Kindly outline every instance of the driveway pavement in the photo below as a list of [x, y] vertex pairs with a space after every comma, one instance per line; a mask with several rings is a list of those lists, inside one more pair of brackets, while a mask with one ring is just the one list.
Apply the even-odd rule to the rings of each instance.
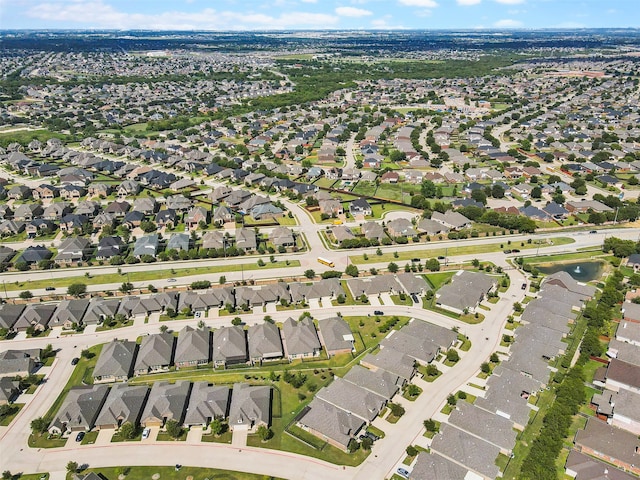
[[242, 428], [237, 426], [233, 429], [232, 436], [232, 446], [237, 447], [245, 447], [247, 443], [248, 432], [248, 428]]
[[192, 427], [188, 430], [187, 435], [186, 442], [189, 444], [197, 444], [201, 442], [202, 435], [204, 430], [200, 427]]
[[380, 295], [380, 297], [382, 301], [382, 305], [394, 305], [394, 303], [391, 297], [390, 293], [386, 292]]
[[108, 445], [111, 443], [111, 439], [116, 430], [112, 429], [108, 429], [104, 428], [106, 429], [100, 429], [97, 437], [94, 444], [97, 445]]

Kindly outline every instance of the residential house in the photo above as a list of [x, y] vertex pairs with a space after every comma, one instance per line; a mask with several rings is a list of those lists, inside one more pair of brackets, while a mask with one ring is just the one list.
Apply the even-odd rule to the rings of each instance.
[[290, 361], [299, 358], [311, 358], [319, 356], [322, 348], [313, 320], [309, 317], [305, 317], [298, 322], [289, 317], [283, 324], [282, 332], [284, 339], [283, 345], [285, 354]]
[[28, 304], [25, 308], [20, 317], [12, 328], [16, 331], [26, 331], [30, 328], [41, 332], [47, 329], [51, 318], [57, 307], [57, 305], [49, 304]]
[[67, 394], [55, 418], [49, 427], [49, 432], [53, 434], [67, 435], [75, 431], [89, 431], [95, 426], [95, 422], [108, 394], [109, 386], [99, 385], [83, 386], [72, 387]]
[[13, 326], [17, 322], [25, 308], [25, 305], [18, 304], [14, 305], [14, 304], [5, 303], [0, 305], [0, 329], [12, 330]]
[[383, 227], [378, 223], [371, 221], [364, 223], [361, 227], [362, 232], [367, 239], [372, 240], [376, 240], [380, 242], [382, 239], [386, 238]]
[[107, 260], [117, 255], [121, 255], [125, 252], [126, 248], [120, 236], [107, 236], [100, 239], [97, 247], [96, 254], [96, 260]]
[[178, 222], [178, 216], [176, 210], [168, 208], [168, 209], [161, 210], [156, 214], [155, 219], [158, 228], [166, 227], [171, 229], [175, 227]]
[[349, 211], [351, 215], [355, 218], [360, 217], [372, 216], [372, 209], [370, 204], [363, 198], [359, 198], [350, 202], [349, 207]]
[[387, 403], [384, 398], [370, 391], [356, 385], [340, 377], [334, 377], [333, 382], [327, 386], [320, 389], [316, 395], [316, 398], [352, 414], [358, 417], [368, 423], [374, 420]]
[[339, 200], [335, 199], [328, 199], [319, 201], [320, 212], [331, 216], [336, 215], [344, 215], [344, 209], [342, 204]]
[[132, 255], [138, 258], [144, 255], [149, 255], [153, 257], [157, 256], [159, 245], [159, 238], [158, 234], [153, 234], [149, 235], [143, 236], [137, 239], [134, 245], [133, 251]]
[[145, 385], [140, 385], [132, 386], [125, 384], [119, 384], [111, 387], [105, 401], [95, 422], [95, 426], [99, 429], [115, 429], [119, 428], [125, 423], [130, 423], [134, 426], [138, 426], [140, 421], [141, 413], [149, 392], [149, 387]]
[[292, 247], [296, 245], [296, 242], [294, 234], [292, 230], [286, 227], [276, 227], [271, 231], [269, 235], [269, 239], [275, 247]]
[[452, 211], [448, 211], [444, 213], [445, 214], [436, 211], [432, 215], [431, 220], [435, 221], [441, 224], [450, 229], [458, 230], [459, 229], [466, 228], [471, 226], [471, 221], [463, 215], [458, 212]]
[[58, 264], [70, 264], [84, 261], [90, 258], [93, 250], [89, 239], [82, 237], [68, 237], [63, 239], [58, 249], [58, 253], [54, 260]]
[[134, 375], [137, 376], [152, 373], [167, 372], [173, 360], [175, 338], [172, 334], [165, 332], [144, 336], [141, 341], [134, 368]]
[[183, 380], [178, 380], [174, 383], [170, 383], [166, 381], [160, 381], [153, 384], [147, 401], [141, 417], [141, 424], [145, 427], [149, 427], [156, 426], [161, 427], [165, 426], [168, 420], [174, 420], [182, 425], [191, 388], [191, 383]]
[[283, 347], [279, 328], [275, 324], [268, 322], [254, 325], [249, 327], [247, 331], [247, 338], [249, 357], [249, 361], [253, 364], [261, 364], [263, 361], [278, 360], [283, 357]]
[[70, 300], [62, 300], [57, 306], [57, 308], [51, 318], [49, 325], [50, 327], [61, 326], [68, 329], [83, 325], [83, 317], [89, 305], [89, 300], [85, 299], [74, 299]]
[[213, 224], [219, 227], [223, 226], [226, 223], [235, 222], [235, 215], [225, 206], [222, 205], [215, 208], [212, 220]]
[[251, 229], [247, 228], [241, 228], [236, 230], [236, 247], [246, 252], [253, 251], [257, 249], [257, 237], [255, 231]]
[[398, 218], [393, 220], [392, 220], [387, 223], [387, 228], [390, 236], [395, 237], [411, 237], [417, 234], [411, 222], [405, 218]]
[[466, 310], [473, 311], [493, 288], [497, 285], [497, 280], [493, 277], [482, 273], [465, 271], [459, 271], [452, 279], [451, 283], [445, 285], [438, 290], [436, 294], [436, 304], [441, 307], [460, 314]]
[[93, 297], [90, 301], [87, 309], [83, 317], [83, 324], [87, 325], [98, 324], [109, 318], [113, 318], [116, 314], [120, 304], [120, 300], [116, 299], [107, 299], [100, 297]]
[[233, 387], [230, 409], [229, 410], [229, 426], [232, 431], [236, 429], [247, 429], [254, 432], [260, 425], [269, 426], [271, 422], [271, 406], [272, 394], [270, 386], [252, 386], [245, 383], [235, 383]]
[[587, 420], [586, 428], [578, 431], [575, 438], [575, 446], [578, 451], [609, 463], [636, 475], [640, 475], [640, 447], [637, 435], [610, 425], [596, 418], [592, 417]]
[[21, 391], [20, 386], [20, 382], [9, 377], [0, 377], [0, 406], [12, 404], [16, 400], [19, 395]]
[[331, 356], [343, 353], [350, 353], [355, 351], [355, 339], [349, 325], [340, 317], [333, 317], [318, 321], [319, 329], [319, 336], [321, 343], [326, 349], [328, 356]]
[[170, 236], [167, 242], [166, 250], [188, 251], [190, 247], [191, 239], [190, 235], [185, 233], [178, 233]]
[[201, 206], [195, 206], [190, 209], [187, 213], [184, 219], [184, 222], [188, 230], [193, 230], [199, 227], [201, 221], [205, 225], [209, 225], [209, 211]]
[[306, 431], [318, 437], [331, 445], [344, 451], [348, 451], [349, 444], [363, 428], [365, 425], [365, 421], [359, 417], [318, 398], [314, 398], [297, 421], [297, 426]]
[[247, 343], [244, 329], [238, 326], [231, 327], [222, 327], [214, 332], [212, 348], [213, 346], [212, 358], [214, 363], [214, 367], [219, 367], [234, 364], [247, 362]]
[[26, 377], [33, 373], [37, 367], [41, 366], [41, 349], [26, 349], [24, 350], [6, 350], [0, 353], [0, 377]]
[[94, 383], [101, 383], [125, 381], [131, 376], [137, 349], [137, 343], [126, 340], [119, 340], [115, 339], [103, 346], [93, 371]]
[[125, 201], [114, 201], [108, 205], [104, 210], [105, 213], [110, 213], [119, 218], [124, 217], [130, 209], [130, 204]]
[[200, 426], [206, 429], [213, 419], [226, 419], [228, 414], [231, 394], [231, 390], [228, 386], [216, 385], [212, 385], [205, 381], [193, 382], [193, 384], [184, 420], [185, 427]]
[[211, 333], [209, 329], [195, 329], [186, 325], [179, 333], [176, 346], [174, 362], [176, 369], [206, 365], [210, 361], [211, 355]]

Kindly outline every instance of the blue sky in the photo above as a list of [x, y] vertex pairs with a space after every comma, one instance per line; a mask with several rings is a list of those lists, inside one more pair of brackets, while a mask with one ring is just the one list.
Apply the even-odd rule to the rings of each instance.
[[336, 29], [402, 29], [557, 28], [640, 27], [640, 0], [305, 0], [31, 0], [0, 0], [0, 28], [13, 29], [67, 28], [217, 30]]

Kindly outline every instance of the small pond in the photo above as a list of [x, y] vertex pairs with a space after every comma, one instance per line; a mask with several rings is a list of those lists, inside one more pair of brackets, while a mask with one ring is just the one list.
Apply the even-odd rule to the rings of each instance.
[[541, 273], [548, 274], [564, 271], [568, 273], [576, 280], [582, 282], [587, 282], [599, 278], [603, 267], [603, 262], [597, 261], [582, 261], [580, 262], [549, 264], [542, 264], [536, 267]]

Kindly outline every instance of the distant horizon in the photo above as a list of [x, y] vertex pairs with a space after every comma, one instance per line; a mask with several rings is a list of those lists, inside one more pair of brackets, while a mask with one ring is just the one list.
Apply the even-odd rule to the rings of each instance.
[[2, 31], [31, 30], [91, 30], [194, 31], [229, 32], [248, 31], [338, 31], [361, 30], [365, 31], [442, 30], [511, 30], [640, 29], [640, 9], [637, 0], [497, 0], [220, 0], [213, 2], [206, 0], [137, 0], [0, 0], [3, 27]]

